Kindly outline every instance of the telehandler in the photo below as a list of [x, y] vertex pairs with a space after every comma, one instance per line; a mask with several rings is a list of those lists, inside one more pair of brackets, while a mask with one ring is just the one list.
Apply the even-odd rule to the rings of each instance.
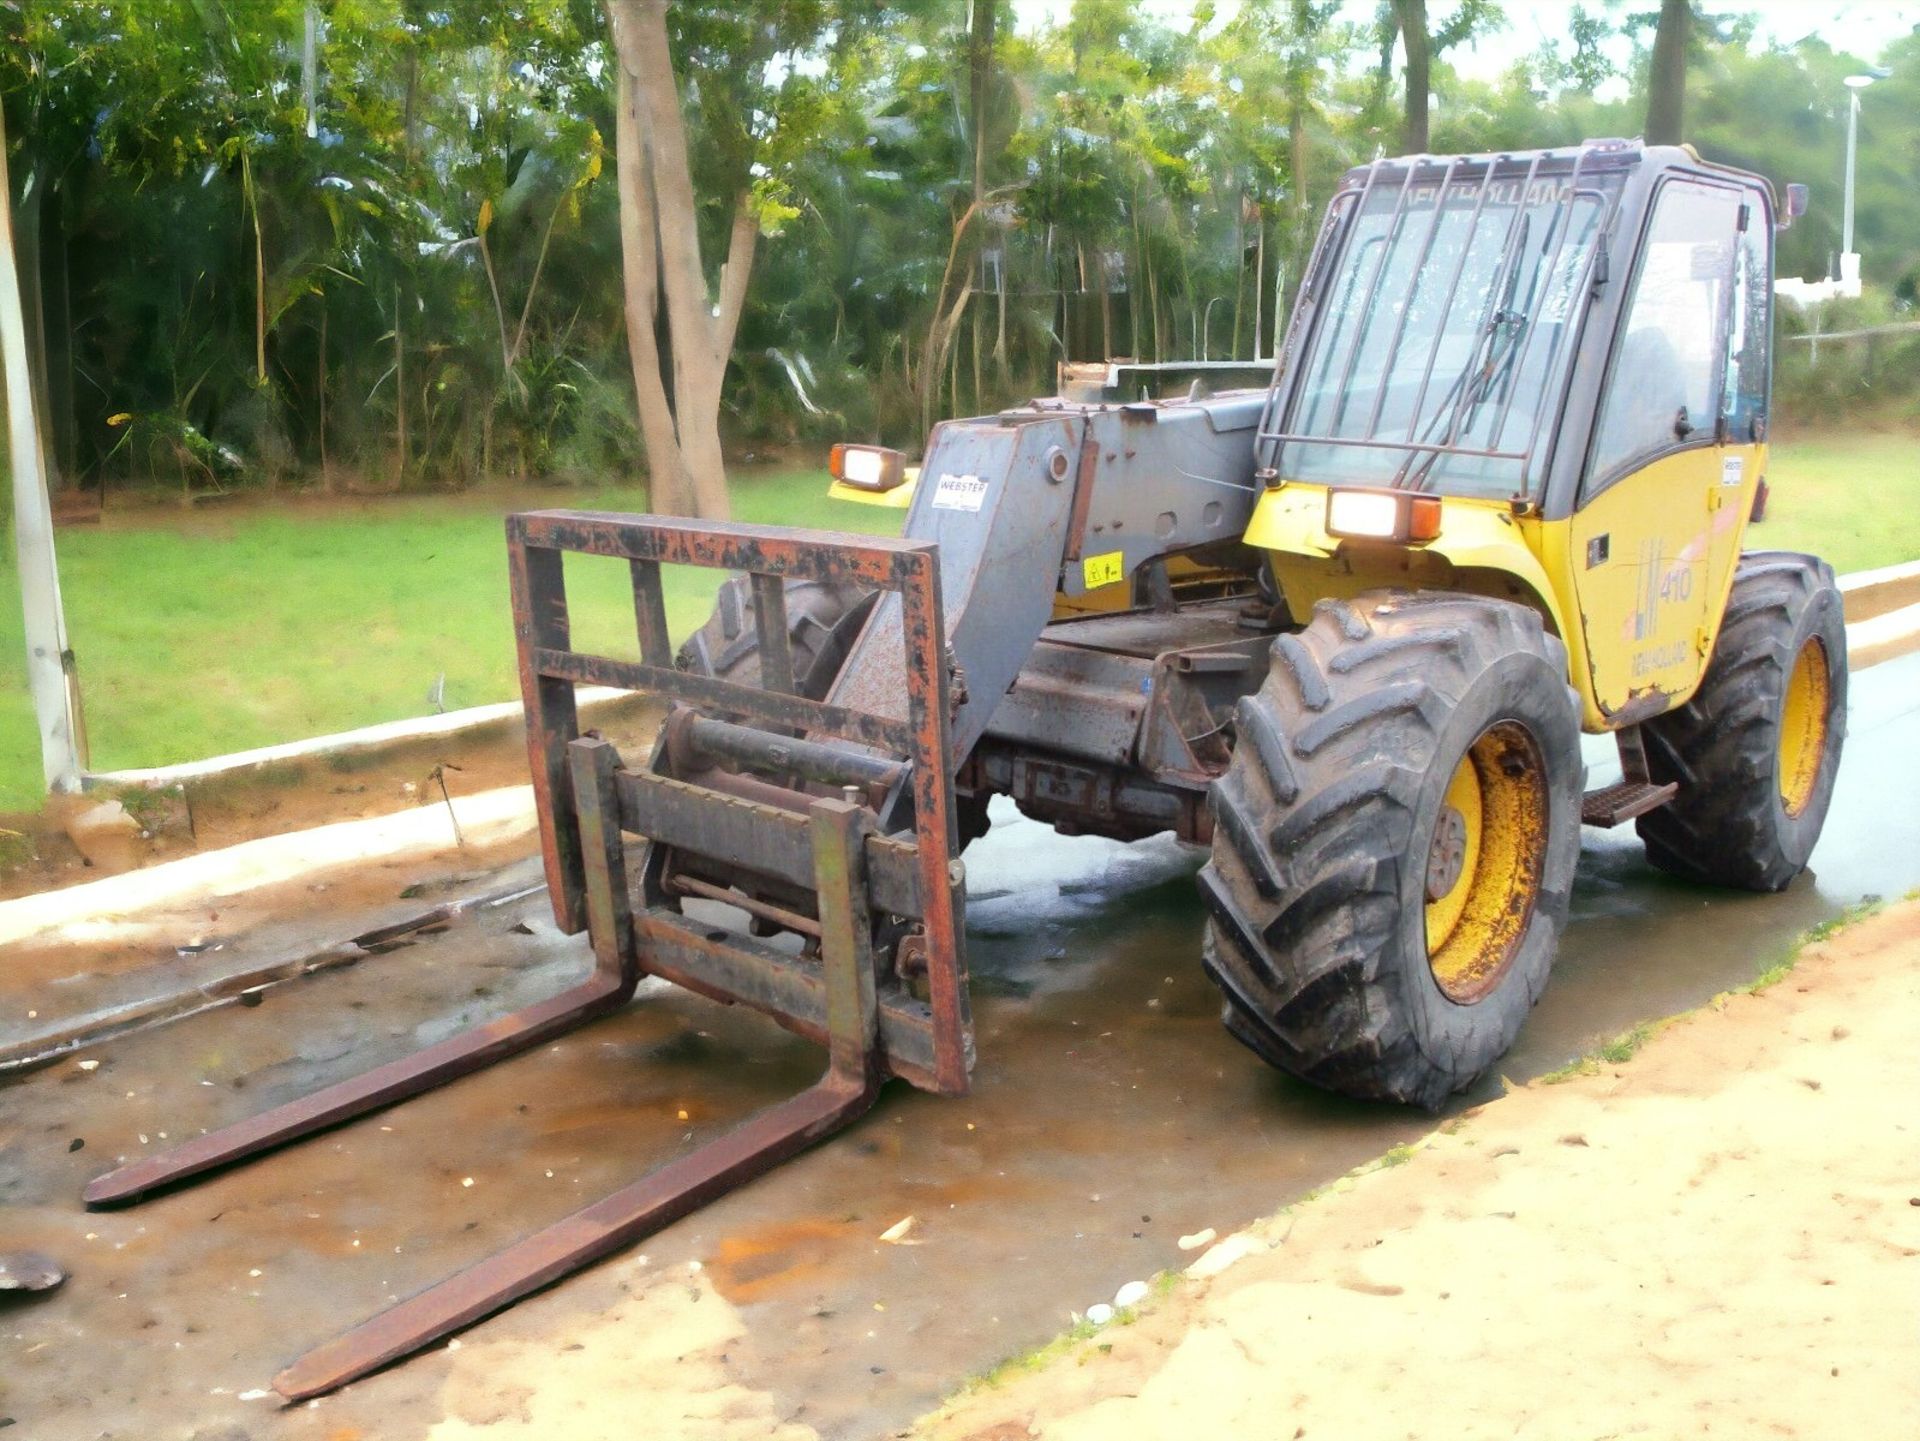
[[[879, 446], [836, 447], [834, 495], [906, 510], [901, 540], [558, 510], [508, 520], [515, 622], [547, 879], [559, 926], [589, 932], [596, 967], [578, 988], [410, 1058], [99, 1178], [87, 1200], [121, 1203], [428, 1088], [626, 1003], [643, 975], [756, 1009], [828, 1048], [826, 1076], [804, 1094], [305, 1356], [275, 1382], [291, 1398], [327, 1390], [457, 1329], [672, 1220], [861, 1114], [889, 1076], [947, 1095], [965, 1092], [973, 1059], [964, 952], [964, 846], [983, 831], [992, 794], [1065, 831], [1131, 838], [1167, 831], [1211, 854], [1198, 879], [1210, 917], [1198, 948], [1232, 1034], [1277, 1068], [1346, 1095], [1436, 1107], [1496, 1063], [1544, 987], [1567, 914], [1582, 825], [1636, 824], [1653, 864], [1696, 882], [1777, 891], [1804, 869], [1826, 813], [1843, 742], [1847, 672], [1840, 599], [1829, 567], [1811, 556], [1741, 549], [1766, 475], [1774, 198], [1766, 182], [1675, 149], [1614, 140], [1538, 152], [1380, 160], [1346, 174], [1328, 209], [1268, 387], [1112, 401], [1054, 398], [935, 427], [918, 470]], [[573, 649], [561, 561], [572, 550], [631, 567], [639, 661]], [[584, 683], [653, 692], [669, 707], [652, 753], [626, 757], [578, 728], [573, 688]], [[729, 570], [711, 620], [675, 653], [659, 577], [666, 563]], [[1623, 779], [1586, 791], [1581, 731], [1616, 737]]]

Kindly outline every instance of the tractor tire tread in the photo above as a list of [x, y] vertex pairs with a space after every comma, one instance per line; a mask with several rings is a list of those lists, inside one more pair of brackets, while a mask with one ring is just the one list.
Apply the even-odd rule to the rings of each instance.
[[[1552, 670], [1541, 683], [1557, 687], [1566, 746], [1577, 742], [1576, 702], [1565, 684], [1565, 651], [1533, 612], [1505, 602], [1454, 594], [1378, 592], [1347, 600], [1322, 600], [1305, 629], [1277, 638], [1263, 691], [1238, 702], [1234, 761], [1212, 790], [1216, 840], [1199, 882], [1209, 917], [1202, 965], [1223, 994], [1223, 1024], [1263, 1060], [1310, 1083], [1350, 1095], [1435, 1107], [1483, 1073], [1510, 1041], [1540, 987], [1529, 981], [1501, 1018], [1497, 1050], [1469, 1053], [1421, 1033], [1409, 1014], [1405, 972], [1389, 959], [1401, 943], [1403, 891], [1426, 770], [1454, 708], [1479, 676], [1504, 657], [1521, 650]], [[1551, 896], [1540, 899], [1556, 941], [1577, 842], [1577, 823], [1568, 820]], [[1577, 753], [1563, 803], [1578, 806]]]
[[[1636, 828], [1655, 867], [1694, 882], [1766, 892], [1782, 890], [1801, 872], [1824, 815], [1844, 734], [1846, 673], [1841, 599], [1830, 566], [1812, 556], [1772, 551], [1747, 553], [1739, 562], [1708, 671], [1689, 701], [1641, 725], [1653, 780], [1678, 782], [1681, 790], [1670, 803], [1637, 819]], [[1833, 658], [1833, 709], [1829, 721], [1830, 755], [1823, 763], [1809, 824], [1787, 817], [1777, 794], [1778, 712], [1803, 638], [1818, 635]]]

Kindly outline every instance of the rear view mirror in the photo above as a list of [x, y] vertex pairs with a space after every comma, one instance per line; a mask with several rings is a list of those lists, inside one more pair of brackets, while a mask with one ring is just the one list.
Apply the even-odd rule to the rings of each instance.
[[1809, 189], [1806, 184], [1796, 182], [1785, 185], [1784, 208], [1779, 218], [1777, 228], [1784, 230], [1807, 212], [1809, 200]]

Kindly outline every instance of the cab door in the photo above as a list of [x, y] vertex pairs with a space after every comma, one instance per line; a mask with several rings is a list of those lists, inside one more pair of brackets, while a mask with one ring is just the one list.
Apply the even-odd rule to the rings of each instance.
[[1586, 624], [1585, 647], [1594, 697], [1613, 724], [1629, 724], [1684, 700], [1698, 684], [1713, 642], [1744, 517], [1759, 470], [1749, 438], [1733, 436], [1729, 354], [1735, 334], [1735, 292], [1741, 277], [1743, 226], [1763, 221], [1754, 191], [1702, 177], [1674, 174], [1657, 189], [1612, 355], [1571, 533], [1574, 586]]

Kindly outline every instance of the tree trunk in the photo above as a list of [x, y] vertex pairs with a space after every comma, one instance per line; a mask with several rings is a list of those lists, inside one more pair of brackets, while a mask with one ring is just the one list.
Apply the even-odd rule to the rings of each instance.
[[1073, 351], [1071, 343], [1072, 317], [1069, 296], [1069, 283], [1071, 275], [1071, 259], [1068, 252], [1068, 241], [1064, 228], [1050, 224], [1048, 247], [1048, 260], [1058, 299], [1058, 316], [1059, 324], [1057, 339], [1060, 351], [1059, 363], [1067, 363], [1073, 359]]
[[1247, 198], [1244, 188], [1239, 192], [1235, 220], [1236, 288], [1234, 299], [1232, 339], [1229, 358], [1235, 360], [1241, 358], [1239, 349], [1245, 293], [1246, 250], [1244, 230], [1247, 207]]
[[1424, 153], [1429, 146], [1431, 39], [1427, 26], [1426, 0], [1392, 0], [1406, 54], [1404, 152], [1408, 154]]
[[616, 172], [620, 194], [620, 220], [625, 316], [629, 355], [634, 377], [637, 411], [648, 464], [650, 507], [657, 512], [679, 515], [694, 514], [693, 491], [681, 457], [670, 403], [665, 389], [658, 343], [659, 267], [651, 181], [641, 139], [642, 129], [632, 82], [624, 66], [616, 66]]
[[316, 389], [317, 393], [317, 438], [323, 494], [332, 495], [333, 488], [327, 439], [327, 400], [328, 378], [327, 355], [329, 316], [326, 296], [323, 290], [318, 297], [321, 308], [321, 315], [317, 353]]
[[1003, 246], [1001, 264], [998, 276], [997, 305], [997, 326], [994, 353], [1001, 389], [1004, 396], [1010, 382], [1010, 369], [1007, 348], [1007, 302], [1008, 280], [1006, 251]]
[[1155, 273], [1150, 252], [1145, 257], [1145, 268], [1148, 285], [1149, 308], [1153, 338], [1152, 363], [1159, 364], [1162, 358], [1161, 308], [1159, 302], [1156, 271]]
[[1380, 11], [1376, 34], [1377, 58], [1372, 75], [1366, 113], [1374, 127], [1384, 133], [1393, 73], [1393, 53], [1399, 37], [1399, 18], [1397, 10], [1390, 4]]
[[[671, 424], [673, 446], [690, 487], [694, 513], [706, 519], [727, 519], [730, 509], [718, 425], [722, 386], [745, 298], [759, 227], [745, 191], [736, 196], [726, 260], [720, 270], [717, 304], [710, 298], [699, 241], [698, 219], [676, 77], [668, 39], [666, 0], [605, 0], [629, 117], [626, 150], [638, 139], [638, 155], [616, 156], [621, 178], [623, 252], [631, 242], [642, 251], [626, 269], [629, 345], [650, 316], [666, 337], [671, 359]], [[657, 283], [640, 274], [651, 257], [657, 266]], [[643, 359], [636, 363], [636, 391], [646, 387]], [[661, 452], [649, 445], [649, 468], [658, 469]]]
[[243, 175], [245, 195], [252, 221], [254, 261], [255, 299], [255, 348], [256, 384], [264, 389], [268, 382], [265, 351], [267, 323], [267, 299], [265, 291], [264, 250], [257, 189], [254, 182], [249, 154], [242, 151]]
[[1266, 230], [1263, 206], [1256, 213], [1256, 250], [1254, 290], [1253, 351], [1252, 359], [1258, 362], [1262, 357], [1264, 333], [1265, 260], [1264, 255]]
[[[394, 290], [394, 331], [396, 418], [396, 488], [404, 488], [410, 461], [410, 453], [404, 364], [403, 289], [401, 281], [396, 279]], [[418, 84], [418, 50], [410, 45], [407, 51], [407, 67], [403, 111], [402, 180], [411, 176], [416, 148], [416, 103]]]
[[1114, 356], [1111, 298], [1103, 252], [1096, 251], [1096, 277], [1100, 304], [1102, 328], [1103, 360], [1111, 360]]
[[[1312, 218], [1307, 178], [1309, 143], [1307, 128], [1308, 96], [1302, 82], [1297, 79], [1291, 98], [1289, 126], [1293, 224], [1287, 252], [1291, 261], [1290, 274], [1296, 278], [1303, 273], [1310, 239]], [[1277, 352], [1278, 340], [1283, 324], [1282, 301], [1277, 297], [1273, 320]]]
[[1072, 351], [1070, 342], [1071, 320], [1067, 284], [1068, 263], [1063, 246], [1054, 259], [1053, 267], [1059, 301], [1059, 330], [1058, 341], [1061, 351], [1060, 360], [1065, 363], [1072, 359]]
[[405, 386], [402, 291], [397, 281], [394, 288], [394, 368], [396, 415], [396, 487], [404, 487], [409, 461], [409, 444]]
[[1687, 62], [1692, 15], [1691, 0], [1663, 0], [1651, 56], [1645, 138], [1649, 144], [1676, 145], [1682, 143]]
[[[947, 366], [952, 342], [973, 292], [970, 274], [961, 271], [959, 267], [962, 256], [967, 253], [969, 228], [977, 222], [982, 207], [970, 204], [955, 223], [946, 264], [935, 300], [927, 338], [923, 348], [919, 380], [915, 387], [920, 406], [922, 435], [930, 430], [944, 371]], [[955, 279], [962, 280], [955, 294]]]
[[[973, 0], [969, 55], [973, 157], [973, 201], [976, 207], [984, 206], [985, 200], [997, 0]], [[972, 370], [976, 408], [985, 409], [981, 404], [984, 312], [976, 305], [972, 319]], [[998, 351], [1003, 383], [1005, 378], [1005, 356], [1003, 342]], [[977, 254], [970, 270], [978, 276], [982, 260]], [[999, 288], [1004, 296], [1004, 274]]]

